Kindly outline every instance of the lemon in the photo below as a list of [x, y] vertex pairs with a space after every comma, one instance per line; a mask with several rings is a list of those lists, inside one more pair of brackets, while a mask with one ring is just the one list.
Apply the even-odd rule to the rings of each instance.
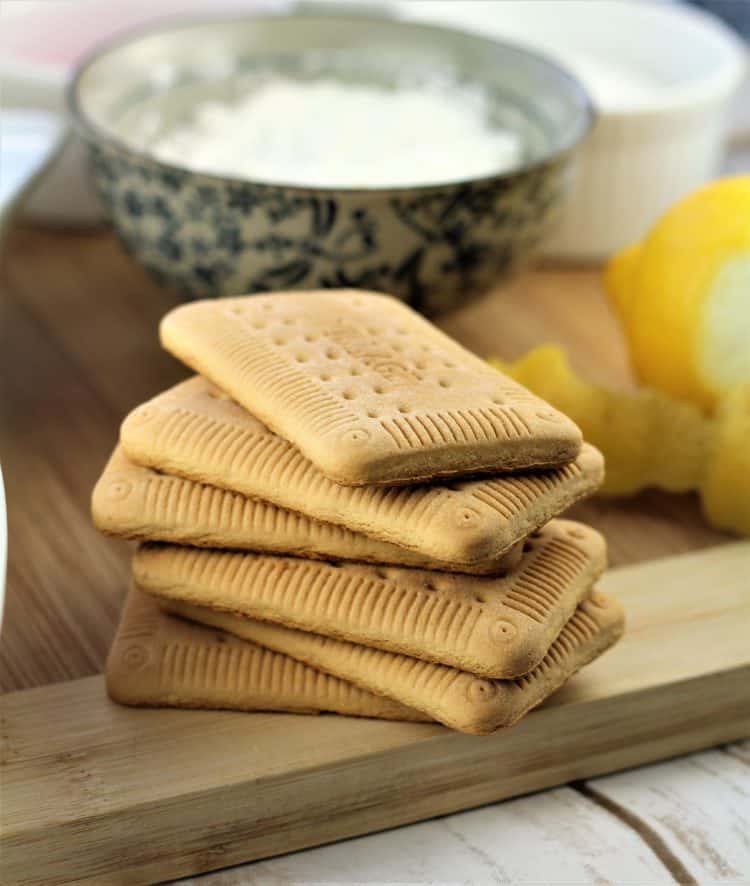
[[605, 271], [605, 286], [623, 325], [634, 369], [642, 382], [713, 411], [719, 397], [736, 384], [750, 382], [750, 176], [738, 176], [714, 181], [676, 204], [656, 224], [643, 241], [615, 254]]

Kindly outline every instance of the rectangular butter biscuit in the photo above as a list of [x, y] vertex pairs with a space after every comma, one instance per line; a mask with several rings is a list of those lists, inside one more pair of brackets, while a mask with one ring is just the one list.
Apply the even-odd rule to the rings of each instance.
[[276, 556], [206, 550], [155, 544], [143, 544], [133, 558], [133, 575], [138, 586], [157, 597], [199, 604], [452, 666], [484, 676], [510, 678], [529, 672], [540, 662], [560, 630], [607, 565], [604, 539], [594, 530], [573, 521], [554, 520], [527, 542], [519, 564], [504, 577], [471, 576], [403, 568], [349, 563], [338, 564]]
[[487, 734], [499, 728], [511, 726], [560, 687], [581, 668], [598, 657], [618, 640], [624, 629], [624, 614], [616, 600], [594, 591], [576, 610], [542, 660], [529, 674], [514, 680], [486, 680], [452, 668], [284, 627], [182, 602], [170, 601], [163, 604], [171, 612], [226, 631], [292, 657], [357, 685], [366, 690], [383, 695], [415, 709], [456, 730], [473, 734]]
[[468, 351], [404, 304], [389, 296], [354, 290], [323, 290], [195, 301], [173, 309], [162, 319], [160, 334], [163, 347], [208, 379], [302, 452], [323, 474], [341, 484], [411, 484], [440, 477], [563, 465], [576, 457], [582, 444], [580, 429], [567, 417]]
[[[452, 571], [455, 564], [438, 561], [401, 547], [376, 540], [334, 524], [324, 523], [263, 501], [179, 477], [166, 474], [132, 463], [118, 446], [93, 490], [92, 515], [94, 525], [103, 533], [121, 538], [167, 542], [195, 546], [286, 554], [317, 559], [341, 559]], [[523, 542], [519, 543], [496, 562], [498, 573], [509, 570], [520, 561]]]
[[211, 708], [247, 711], [277, 711], [307, 713], [332, 712], [349, 715], [387, 719], [423, 721], [429, 719], [426, 715], [317, 670], [285, 655], [210, 628], [169, 616], [160, 610], [155, 600], [134, 588], [129, 592], [106, 666], [106, 683], [109, 696], [116, 702], [127, 705], [190, 708]]
[[332, 482], [292, 445], [274, 433], [200, 375], [174, 387], [134, 410], [124, 421], [120, 433], [121, 446], [130, 459], [139, 464], [271, 502], [323, 522], [333, 523], [412, 551], [425, 558], [449, 564], [455, 571], [492, 573], [505, 567], [500, 561], [514, 544], [599, 486], [605, 473], [601, 453], [586, 443], [572, 463], [552, 470], [406, 487], [348, 487]]

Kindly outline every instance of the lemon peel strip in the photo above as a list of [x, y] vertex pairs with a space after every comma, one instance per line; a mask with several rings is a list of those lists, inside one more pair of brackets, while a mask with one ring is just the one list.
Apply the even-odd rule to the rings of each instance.
[[563, 350], [553, 345], [545, 345], [532, 350], [514, 363], [491, 357], [490, 363], [571, 417], [580, 427], [585, 438], [604, 452], [607, 471], [602, 493], [612, 495], [629, 495], [651, 486], [675, 492], [698, 490], [706, 518], [714, 527], [750, 536], [750, 385], [736, 385], [720, 398], [713, 418], [707, 418], [698, 407], [651, 388], [642, 388], [635, 392], [614, 391], [588, 383], [574, 373]]

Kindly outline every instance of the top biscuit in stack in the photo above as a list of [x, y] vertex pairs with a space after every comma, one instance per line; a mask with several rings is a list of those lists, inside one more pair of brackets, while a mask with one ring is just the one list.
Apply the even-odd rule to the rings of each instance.
[[445, 477], [556, 467], [576, 459], [582, 444], [581, 432], [570, 419], [490, 367], [397, 300], [387, 296], [352, 290], [328, 291], [251, 296], [191, 303], [171, 311], [161, 323], [161, 339], [165, 348], [216, 385], [276, 433], [290, 442], [326, 476], [342, 485], [412, 484]]

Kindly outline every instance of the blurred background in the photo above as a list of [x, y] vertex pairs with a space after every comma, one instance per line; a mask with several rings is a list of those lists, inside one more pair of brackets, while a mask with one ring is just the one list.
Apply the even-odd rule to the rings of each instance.
[[[295, 3], [285, 0], [128, 0], [4, 0], [0, 5], [0, 77], [2, 81], [2, 109], [47, 110], [65, 117], [64, 87], [77, 63], [102, 41], [149, 22], [195, 15], [286, 13], [295, 10], [387, 15], [414, 21], [435, 22], [536, 49], [554, 58], [580, 78], [599, 110], [599, 141], [624, 139], [632, 153], [634, 139], [640, 139], [639, 152], [664, 150], [648, 129], [647, 113], [658, 101], [664, 77], [686, 76], [685, 65], [699, 71], [705, 62], [699, 46], [684, 41], [679, 29], [640, 35], [641, 50], [635, 52], [632, 42], [641, 20], [634, 15], [633, 31], [611, 28], [607, 42], [600, 38], [608, 16], [608, 0], [585, 1], [585, 21], [579, 11], [561, 10], [577, 4], [481, 0], [462, 2], [447, 0], [375, 0], [371, 2]], [[681, 156], [684, 179], [655, 196], [645, 215], [626, 206], [621, 209], [633, 217], [620, 223], [622, 230], [609, 236], [582, 197], [579, 206], [570, 209], [569, 228], [575, 230], [576, 244], [568, 229], [549, 245], [551, 253], [574, 258], [602, 258], [605, 253], [623, 245], [679, 196], [718, 171], [738, 171], [750, 167], [750, 87], [738, 89], [728, 89], [716, 101], [717, 108], [701, 108], [704, 143], [683, 146], [692, 156]], [[25, 207], [27, 217], [66, 224], [97, 222], [102, 215], [90, 181], [82, 172], [82, 152], [76, 143], [70, 145]], [[3, 154], [0, 178], [7, 193], [12, 181], [35, 167], [28, 157], [16, 162], [17, 153], [27, 154], [31, 144], [42, 154], [61, 133], [47, 122], [33, 121], [39, 132], [31, 132], [27, 117], [23, 133], [23, 150], [14, 152], [16, 132], [6, 116], [0, 127]], [[750, 38], [750, 2], [739, 0], [621, 0], [629, 6], [682, 6], [705, 11], [722, 21], [742, 39]], [[717, 125], [721, 127], [721, 153], [711, 144]], [[664, 137], [677, 138], [676, 128], [694, 125], [684, 118]], [[587, 158], [589, 165], [602, 161], [593, 148]], [[664, 167], [661, 177], [676, 177], [675, 170]], [[624, 119], [630, 117], [631, 131], [626, 131]], [[659, 125], [671, 126], [668, 114]], [[666, 95], [661, 108], [666, 114]]]

